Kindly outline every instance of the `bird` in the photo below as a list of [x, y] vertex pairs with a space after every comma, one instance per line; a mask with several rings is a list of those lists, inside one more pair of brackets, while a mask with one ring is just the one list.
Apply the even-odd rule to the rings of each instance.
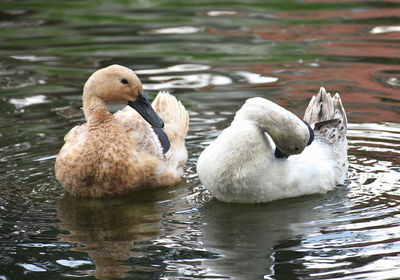
[[219, 134], [217, 138], [206, 147], [199, 156], [197, 163], [197, 173], [201, 182], [211, 195], [218, 200], [231, 203], [261, 203], [287, 198], [319, 193], [325, 193], [332, 190], [338, 185], [345, 184], [347, 177], [348, 164], [347, 155], [347, 117], [339, 93], [332, 96], [322, 86], [318, 93], [312, 97], [305, 112], [303, 120], [284, 108], [269, 100], [261, 97], [248, 98], [241, 108], [237, 111], [231, 124]]
[[[184, 106], [172, 95], [167, 92], [160, 91], [152, 103], [143, 91], [143, 85], [132, 69], [116, 64], [98, 70], [91, 75], [84, 85], [82, 97], [84, 115], [86, 123], [73, 127], [64, 137], [64, 144], [56, 157], [55, 168], [55, 175], [60, 184], [72, 195], [83, 197], [104, 197], [120, 195], [139, 189], [159, 187], [176, 184], [180, 181], [188, 155], [185, 144], [185, 138], [188, 132], [189, 116]], [[108, 103], [119, 103], [128, 105], [113, 114], [108, 111]]]

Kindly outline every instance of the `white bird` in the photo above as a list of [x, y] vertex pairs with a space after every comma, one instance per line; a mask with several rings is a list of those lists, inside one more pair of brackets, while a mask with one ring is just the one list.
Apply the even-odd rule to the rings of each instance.
[[227, 202], [246, 203], [257, 203], [317, 193], [325, 193], [331, 190], [337, 185], [345, 183], [348, 166], [346, 133], [347, 129], [347, 118], [338, 92], [333, 97], [322, 87], [318, 94], [312, 98], [306, 110], [303, 121], [293, 114], [282, 107], [266, 99], [259, 97], [248, 99], [236, 114], [234, 119], [229, 127], [222, 131], [220, 135], [203, 151], [198, 160], [197, 167], [198, 176], [205, 187], [216, 199]]

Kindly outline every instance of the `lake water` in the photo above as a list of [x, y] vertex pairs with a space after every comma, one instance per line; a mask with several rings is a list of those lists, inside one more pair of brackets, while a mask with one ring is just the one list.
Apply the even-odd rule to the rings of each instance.
[[[0, 1], [0, 279], [109, 279], [113, 278], [154, 279], [400, 279], [400, 1], [197, 1], [35, 1]], [[189, 155], [184, 181], [179, 185], [108, 199], [78, 199], [67, 195], [53, 176], [55, 156], [63, 143], [63, 137], [70, 128], [84, 121], [81, 106], [82, 85], [93, 71], [115, 63], [135, 69], [152, 99], [159, 89], [168, 89], [183, 102], [190, 114], [190, 129], [187, 139]], [[321, 85], [331, 92], [340, 92], [349, 120], [349, 162], [348, 183], [325, 195], [308, 196], [255, 205], [225, 204], [212, 199], [199, 181], [195, 167], [199, 154], [231, 121], [235, 113], [248, 97], [263, 96], [302, 116], [310, 97], [318, 91]]]

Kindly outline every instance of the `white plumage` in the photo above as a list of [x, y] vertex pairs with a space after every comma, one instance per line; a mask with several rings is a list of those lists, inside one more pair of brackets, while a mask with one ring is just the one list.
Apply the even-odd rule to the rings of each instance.
[[[236, 115], [231, 125], [227, 128], [203, 151], [198, 160], [197, 171], [201, 181], [207, 189], [215, 198], [227, 202], [250, 203], [265, 202], [280, 199], [316, 193], [324, 193], [333, 189], [335, 185], [344, 183], [348, 166], [347, 159], [347, 142], [346, 137], [347, 119], [338, 93], [333, 97], [322, 88], [319, 93], [311, 99], [304, 117], [305, 121], [310, 122], [315, 138], [311, 145], [306, 146], [311, 136], [307, 125], [292, 113], [265, 98], [249, 98]], [[274, 154], [277, 148], [288, 157], [279, 158]]]

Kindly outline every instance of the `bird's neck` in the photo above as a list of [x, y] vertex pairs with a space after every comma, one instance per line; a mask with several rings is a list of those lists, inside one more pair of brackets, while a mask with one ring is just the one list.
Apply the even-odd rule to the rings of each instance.
[[99, 113], [103, 114], [107, 114], [108, 112], [107, 104], [105, 101], [100, 98], [96, 96], [91, 96], [89, 95], [84, 93], [83, 96], [83, 109], [85, 117], [85, 118], [88, 122], [92, 119], [94, 115]]

